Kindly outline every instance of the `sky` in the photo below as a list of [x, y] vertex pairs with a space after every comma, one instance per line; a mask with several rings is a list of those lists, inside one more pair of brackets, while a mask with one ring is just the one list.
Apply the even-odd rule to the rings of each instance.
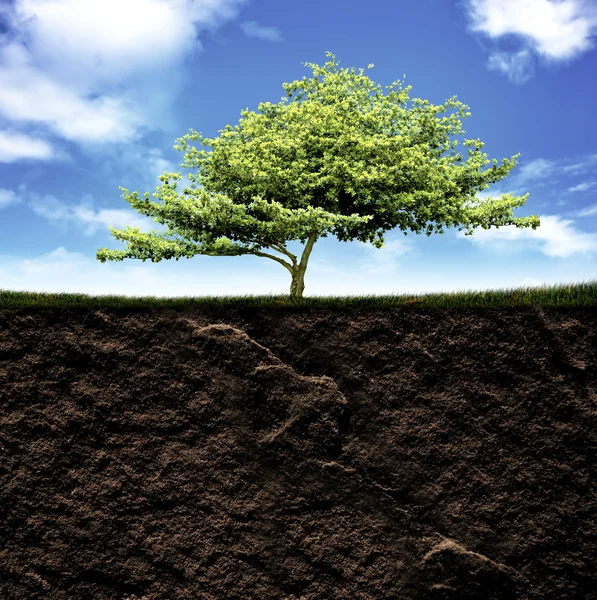
[[[238, 125], [242, 109], [258, 112], [260, 102], [278, 103], [286, 94], [282, 84], [314, 75], [307, 62], [323, 66], [332, 51], [339, 68], [361, 69], [386, 93], [397, 78], [410, 86], [408, 109], [416, 97], [440, 105], [453, 96], [470, 107], [459, 140], [481, 138], [488, 161], [520, 155], [510, 175], [479, 194], [479, 198], [530, 194], [524, 206], [513, 209], [515, 218], [538, 214], [541, 224], [536, 230], [511, 226], [476, 230], [471, 237], [451, 226], [441, 235], [387, 230], [383, 249], [360, 241], [341, 242], [332, 234], [315, 242], [305, 277], [305, 296], [344, 296], [435, 293], [581, 283], [597, 279], [597, 48], [597, 0], [370, 0], [363, 2], [304, 0], [295, 3], [263, 0], [0, 0], [0, 290], [105, 295], [181, 297], [289, 294], [290, 273], [274, 260], [250, 255], [231, 257], [198, 256], [154, 262], [135, 259], [101, 263], [95, 256], [100, 247], [123, 251], [127, 243], [114, 238], [107, 226], [165, 232], [168, 227], [134, 210], [123, 198], [119, 185], [141, 196], [154, 193], [164, 172], [182, 173], [178, 191], [189, 185], [183, 153], [172, 148], [191, 128], [213, 139], [228, 125]], [[287, 242], [286, 248], [300, 257], [304, 244], [297, 240]]]

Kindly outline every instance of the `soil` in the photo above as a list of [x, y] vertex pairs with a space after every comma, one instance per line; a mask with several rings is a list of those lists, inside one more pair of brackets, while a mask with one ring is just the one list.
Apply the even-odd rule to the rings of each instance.
[[275, 308], [54, 308], [0, 309], [0, 599], [196, 600], [219, 599], [434, 599], [597, 599], [597, 310], [590, 308]]

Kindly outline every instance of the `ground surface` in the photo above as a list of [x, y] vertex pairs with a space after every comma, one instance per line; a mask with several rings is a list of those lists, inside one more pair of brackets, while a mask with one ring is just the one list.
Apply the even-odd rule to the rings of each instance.
[[219, 309], [0, 309], [0, 599], [242, 599], [452, 599], [597, 599], [597, 311], [589, 309], [492, 308], [412, 309]]

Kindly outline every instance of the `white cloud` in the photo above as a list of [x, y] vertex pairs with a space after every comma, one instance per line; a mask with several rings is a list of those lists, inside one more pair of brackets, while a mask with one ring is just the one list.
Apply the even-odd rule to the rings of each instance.
[[25, 159], [46, 160], [55, 160], [63, 158], [62, 153], [51, 146], [47, 141], [19, 133], [10, 133], [6, 131], [0, 131], [0, 163], [11, 163]]
[[[453, 227], [445, 229], [445, 233], [453, 231], [456, 239], [466, 241], [476, 246], [498, 252], [514, 254], [523, 250], [532, 250], [550, 257], [568, 258], [581, 254], [588, 256], [597, 253], [597, 233], [585, 233], [574, 226], [574, 221], [558, 215], [539, 215], [540, 225], [537, 229], [527, 228], [518, 228], [513, 225], [484, 229], [480, 227], [475, 229], [473, 235], [467, 236], [464, 230], [460, 231]], [[382, 249], [377, 249], [370, 244], [356, 243], [368, 252], [368, 256], [358, 264], [358, 271], [367, 274], [381, 274], [387, 272], [403, 262], [398, 258], [407, 255], [410, 260], [419, 254], [419, 250], [414, 244], [414, 239], [406, 239], [400, 231], [400, 238], [387, 240], [388, 233], [386, 233], [386, 243]], [[597, 207], [581, 211], [580, 217], [597, 214]], [[484, 193], [477, 194], [480, 199], [490, 196], [499, 197], [499, 193]], [[399, 230], [394, 230], [394, 234]]]
[[571, 165], [561, 167], [562, 171], [573, 175], [580, 174], [587, 172], [593, 173], [597, 164], [597, 154], [592, 154]]
[[[111, 154], [106, 145], [138, 140], [144, 130], [172, 127], [171, 107], [185, 86], [185, 62], [192, 53], [201, 49], [196, 30], [212, 29], [237, 16], [240, 8], [247, 0], [73, 0], [16, 0], [14, 6], [2, 8], [11, 32], [0, 37], [0, 116], [22, 129], [34, 125], [41, 126], [55, 136], [80, 144], [82, 152]], [[0, 162], [14, 162], [21, 157], [47, 160], [52, 154], [48, 142], [40, 141], [27, 145], [24, 137], [7, 151], [7, 143], [0, 138]]]
[[512, 56], [498, 50], [491, 55], [488, 64], [489, 68], [504, 71], [514, 83], [524, 83], [532, 76], [531, 51], [551, 65], [572, 60], [595, 47], [591, 37], [597, 34], [597, 5], [591, 0], [470, 0], [467, 6], [471, 23], [469, 27], [471, 31], [480, 32], [492, 38], [500, 38], [506, 35], [517, 35], [523, 42], [525, 47]]
[[506, 74], [514, 84], [522, 84], [531, 79], [533, 75], [532, 62], [532, 58], [528, 50], [522, 50], [513, 55], [502, 52], [493, 52], [489, 58], [488, 63], [489, 69], [500, 71]]
[[[589, 155], [581, 159], [563, 159], [558, 161], [542, 159], [536, 159], [516, 164], [507, 177], [500, 183], [509, 187], [508, 192], [497, 191], [495, 189], [477, 194], [481, 197], [501, 195], [503, 193], [512, 193], [516, 195], [522, 195], [528, 191], [533, 193], [531, 197], [535, 194], [532, 190], [538, 186], [548, 184], [552, 187], [560, 181], [560, 176], [579, 175], [586, 173], [593, 174], [597, 163], [597, 155]], [[596, 182], [585, 182], [573, 187], [568, 187], [565, 191], [572, 192], [588, 190], [595, 186]], [[572, 164], [566, 165], [569, 160], [573, 160]]]
[[493, 227], [489, 229], [477, 228], [471, 236], [467, 236], [464, 231], [456, 231], [456, 237], [462, 239], [469, 240], [476, 245], [502, 251], [513, 252], [519, 249], [512, 244], [517, 241], [521, 242], [528, 241], [537, 243], [530, 248], [535, 247], [548, 257], [568, 258], [576, 254], [586, 254], [597, 253], [597, 233], [585, 233], [572, 226], [573, 221], [564, 219], [557, 215], [539, 215], [540, 225], [534, 230], [530, 228], [518, 228], [512, 225], [499, 227]]
[[357, 242], [358, 247], [364, 248], [367, 253], [367, 257], [358, 263], [358, 271], [367, 274], [381, 274], [395, 267], [397, 263], [397, 259], [407, 254], [411, 257], [419, 254], [413, 239], [407, 239], [401, 231], [398, 239], [387, 240], [387, 232], [384, 236], [385, 240], [383, 248], [378, 249], [369, 243]]
[[[104, 232], [110, 235], [109, 225], [119, 229], [124, 229], [128, 224], [132, 227], [139, 227], [144, 233], [152, 230], [159, 231], [166, 231], [167, 227], [159, 223], [154, 222], [152, 218], [141, 214], [134, 210], [123, 199], [123, 204], [128, 205], [129, 209], [107, 209], [93, 210], [93, 197], [90, 193], [85, 195], [80, 204], [71, 206], [51, 195], [40, 196], [36, 194], [31, 194], [30, 207], [35, 214], [63, 227], [69, 223], [74, 225], [77, 229], [81, 229], [84, 235], [88, 236]], [[121, 242], [112, 238], [115, 244], [121, 244]]]
[[9, 190], [4, 188], [0, 188], [0, 209], [16, 204], [20, 204], [24, 202], [23, 201], [21, 195], [26, 191], [28, 184], [26, 183], [21, 183], [18, 187], [19, 195], [13, 190]]
[[536, 159], [523, 164], [518, 163], [508, 176], [513, 178], [516, 177], [519, 183], [526, 181], [544, 178], [552, 174], [557, 170], [558, 166], [556, 162], [543, 159]]
[[572, 187], [568, 187], [567, 191], [572, 192], [583, 192], [589, 190], [597, 185], [597, 182], [585, 182]]
[[20, 200], [16, 193], [12, 190], [5, 189], [0, 187], [0, 209], [16, 204], [20, 203]]
[[3, 85], [0, 91], [0, 113], [14, 123], [41, 123], [54, 133], [65, 139], [81, 143], [88, 142], [120, 142], [139, 137], [136, 129], [142, 122], [142, 118], [131, 105], [125, 106], [125, 101], [115, 97], [103, 97], [92, 100], [85, 100], [74, 88], [56, 81], [21, 62], [25, 51], [17, 44], [10, 44], [1, 51], [3, 61], [7, 66], [0, 69]]
[[597, 215], [597, 204], [590, 206], [580, 210], [577, 215], [583, 217], [586, 216], [593, 216]]
[[241, 22], [240, 25], [245, 35], [271, 41], [284, 41], [277, 29], [273, 27], [263, 26], [258, 25], [256, 21], [249, 21], [245, 22]]

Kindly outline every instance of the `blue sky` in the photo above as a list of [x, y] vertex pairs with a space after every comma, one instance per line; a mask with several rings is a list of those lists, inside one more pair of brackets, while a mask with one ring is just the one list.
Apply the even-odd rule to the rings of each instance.
[[[95, 258], [98, 248], [124, 249], [127, 244], [112, 237], [109, 227], [164, 231], [167, 227], [133, 210], [117, 188], [154, 193], [163, 172], [180, 172], [179, 193], [188, 182], [183, 153], [173, 149], [177, 139], [193, 129], [212, 139], [228, 124], [237, 126], [243, 109], [257, 112], [259, 102], [278, 103], [286, 94], [281, 83], [314, 76], [304, 61], [324, 65], [327, 51], [333, 52], [340, 68], [361, 68], [384, 91], [397, 78], [412, 86], [409, 96], [440, 104], [455, 95], [473, 114], [462, 122], [466, 139], [481, 138], [489, 160], [521, 155], [510, 175], [478, 196], [531, 193], [525, 205], [514, 210], [514, 216], [540, 215], [541, 225], [537, 230], [508, 227], [477, 229], [471, 237], [454, 227], [430, 236], [388, 230], [382, 250], [358, 241], [340, 242], [331, 234], [315, 243], [305, 278], [305, 296], [429, 293], [574, 283], [597, 279], [597, 49], [597, 2], [593, 0], [444, 0], [343, 2], [251, 0], [0, 0], [0, 290], [169, 297], [289, 293], [290, 273], [274, 260], [255, 256], [223, 257], [198, 256], [155, 263], [133, 259], [102, 263]], [[304, 244], [291, 240], [286, 247], [299, 256]]]

